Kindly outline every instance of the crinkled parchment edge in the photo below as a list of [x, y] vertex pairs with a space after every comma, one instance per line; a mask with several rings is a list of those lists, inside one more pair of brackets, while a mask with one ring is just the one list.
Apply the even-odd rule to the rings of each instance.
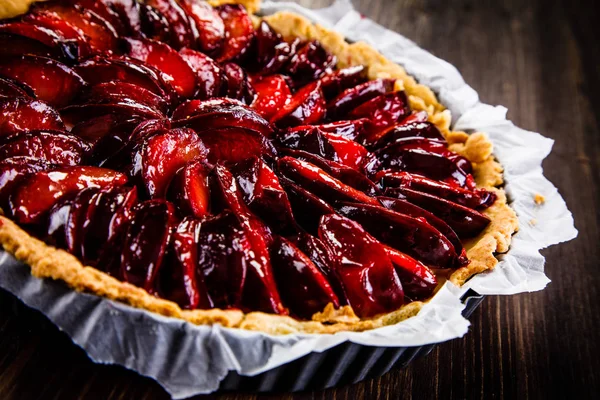
[[[427, 111], [430, 121], [436, 125], [445, 136], [452, 150], [463, 155], [473, 163], [475, 178], [478, 186], [493, 190], [498, 194], [498, 200], [485, 213], [491, 220], [489, 226], [476, 238], [465, 243], [470, 264], [453, 272], [449, 279], [455, 284], [460, 286], [473, 275], [494, 268], [498, 262], [494, 254], [507, 252], [512, 235], [518, 228], [517, 216], [507, 204], [504, 191], [497, 187], [503, 184], [501, 165], [492, 157], [493, 146], [484, 133], [469, 134], [450, 130], [451, 114], [438, 101], [432, 90], [418, 83], [400, 66], [390, 61], [368, 44], [360, 42], [350, 44], [338, 33], [320, 26], [297, 14], [288, 12], [279, 12], [264, 18], [273, 28], [284, 36], [319, 40], [327, 50], [335, 55], [341, 68], [354, 65], [367, 66], [370, 79], [385, 78], [397, 79], [399, 88], [408, 93], [411, 109]], [[85, 266], [76, 258], [65, 251], [49, 246], [28, 234], [7, 218], [0, 216], [0, 242], [6, 251], [30, 266], [33, 276], [63, 281], [76, 291], [89, 292], [165, 316], [179, 318], [195, 324], [219, 324], [228, 327], [262, 331], [272, 334], [307, 333], [333, 333], [343, 331], [362, 331], [394, 324], [417, 314], [424, 303], [412, 302], [393, 312], [371, 319], [360, 320], [348, 306], [335, 310], [330, 304], [324, 311], [313, 316], [313, 321], [299, 321], [290, 317], [256, 312], [246, 314], [236, 310], [183, 310], [174, 302], [154, 297], [142, 289], [120, 281], [94, 268]], [[210, 0], [213, 6], [226, 3], [242, 3], [253, 13], [259, 9], [260, 0]], [[30, 0], [10, 2], [15, 5], [14, 10], [27, 10], [15, 6]]]

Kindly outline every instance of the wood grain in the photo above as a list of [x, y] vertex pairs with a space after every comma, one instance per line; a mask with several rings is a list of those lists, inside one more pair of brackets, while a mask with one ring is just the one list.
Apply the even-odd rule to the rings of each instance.
[[[472, 326], [467, 337], [440, 345], [427, 357], [417, 360], [408, 368], [390, 373], [379, 379], [324, 392], [277, 396], [230, 394], [206, 397], [224, 399], [395, 399], [596, 398], [600, 392], [600, 347], [598, 343], [600, 328], [600, 274], [598, 268], [600, 253], [600, 49], [597, 43], [600, 33], [598, 2], [493, 0], [354, 0], [355, 6], [366, 16], [412, 39], [425, 48], [456, 66], [486, 103], [507, 105], [510, 118], [523, 128], [541, 132], [556, 141], [553, 151], [544, 164], [546, 176], [557, 186], [573, 212], [580, 236], [574, 241], [545, 250], [547, 273], [553, 282], [542, 292], [506, 297], [488, 297], [471, 318]], [[14, 301], [10, 295], [0, 291], [0, 399], [167, 399], [167, 394], [155, 383], [119, 367], [95, 365], [61, 333], [35, 313]], [[301, 0], [301, 4], [314, 7], [329, 5], [330, 1]]]

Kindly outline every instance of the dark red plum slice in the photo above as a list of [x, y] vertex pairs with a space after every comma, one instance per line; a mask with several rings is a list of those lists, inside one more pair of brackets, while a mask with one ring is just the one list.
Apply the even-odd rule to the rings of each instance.
[[468, 263], [466, 252], [459, 238], [452, 228], [443, 220], [439, 218], [432, 213], [420, 207], [405, 200], [387, 197], [377, 197], [381, 204], [387, 208], [402, 214], [418, 219], [424, 220], [435, 228], [441, 233], [453, 244], [455, 251], [459, 258], [459, 264], [463, 265]]
[[285, 79], [282, 75], [273, 75], [262, 78], [253, 85], [257, 96], [251, 106], [258, 113], [267, 120], [269, 120], [283, 107], [291, 100], [292, 95], [289, 87]]
[[401, 282], [395, 271], [393, 266], [382, 245], [362, 228], [358, 223], [337, 214], [331, 214], [323, 217], [319, 230], [319, 237], [331, 251], [334, 256], [333, 267], [342, 284], [350, 306], [359, 317], [366, 318], [397, 310], [404, 304], [404, 295]]
[[77, 137], [61, 131], [30, 131], [26, 133], [20, 133], [7, 139], [0, 146], [0, 159], [4, 159], [12, 157], [25, 156], [44, 160], [48, 163], [67, 166], [80, 164], [83, 160], [86, 153], [89, 149], [82, 140]]
[[372, 81], [368, 81], [359, 85], [345, 90], [327, 104], [327, 114], [328, 118], [335, 120], [343, 118], [345, 116], [351, 111], [360, 105], [380, 95], [393, 91], [395, 82], [393, 79], [377, 79]]
[[332, 133], [343, 137], [350, 140], [355, 140], [359, 137], [363, 135], [366, 130], [366, 127], [368, 123], [368, 119], [357, 119], [355, 120], [342, 120], [320, 125], [313, 125], [322, 131]]
[[432, 296], [438, 282], [434, 273], [425, 265], [411, 257], [390, 247], [384, 246], [385, 250], [395, 268], [397, 274], [400, 279], [405, 295], [412, 300], [424, 300]]
[[81, 258], [94, 266], [104, 251], [114, 251], [107, 246], [113, 238], [118, 236], [124, 228], [132, 216], [131, 210], [137, 201], [137, 192], [135, 188], [120, 186], [114, 187], [110, 186], [101, 189], [92, 197], [87, 208], [81, 236]]
[[156, 279], [160, 272], [166, 251], [172, 235], [172, 231], [176, 225], [176, 220], [174, 216], [174, 206], [163, 200], [150, 200], [137, 204], [132, 211], [132, 219], [127, 228], [124, 239], [120, 265], [121, 273], [125, 281], [144, 289], [151, 293], [156, 293]]
[[281, 177], [280, 181], [288, 196], [293, 213], [298, 224], [308, 232], [316, 234], [321, 216], [335, 212], [335, 210], [326, 202], [285, 177]]
[[444, 138], [436, 126], [429, 122], [418, 122], [404, 123], [404, 122], [388, 129], [384, 129], [380, 131], [361, 138], [361, 140], [367, 147], [375, 149], [382, 148], [399, 140], [408, 138], [419, 137], [429, 139], [438, 140], [444, 143]]
[[354, 141], [338, 135], [336, 134], [323, 131], [323, 135], [325, 136], [332, 147], [334, 148], [337, 155], [337, 161], [342, 164], [357, 171], [363, 171], [363, 166], [367, 159], [369, 153], [368, 150], [358, 143]]
[[65, 107], [60, 110], [60, 114], [64, 122], [69, 126], [74, 126], [80, 123], [96, 118], [108, 115], [120, 115], [124, 120], [129, 118], [134, 119], [161, 119], [165, 116], [160, 112], [152, 108], [145, 105], [124, 99], [125, 100], [116, 100], [111, 103], [103, 104], [95, 104], [73, 105]]
[[33, 23], [21, 22], [10, 22], [0, 26], [0, 55], [5, 56], [12, 55], [31, 54], [59, 59], [71, 63], [79, 60], [79, 46], [77, 41], [64, 39], [52, 30], [39, 26]]
[[312, 315], [323, 310], [330, 302], [335, 308], [339, 308], [339, 301], [331, 286], [325, 277], [310, 259], [288, 240], [276, 235], [270, 247], [270, 254], [272, 262], [274, 276], [284, 304], [289, 308], [292, 314], [304, 319], [311, 319]]
[[204, 275], [197, 275], [198, 257], [198, 246], [202, 221], [194, 219], [184, 219], [173, 231], [166, 258], [160, 272], [158, 283], [160, 296], [175, 302], [184, 309], [209, 309], [215, 307], [204, 281]]
[[298, 230], [295, 222], [291, 206], [287, 196], [275, 174], [261, 158], [254, 158], [235, 166], [233, 171], [245, 201], [253, 212], [264, 220], [274, 232], [283, 233], [292, 233]]
[[26, 177], [40, 171], [45, 171], [55, 167], [44, 160], [23, 156], [15, 157], [0, 160], [0, 206], [6, 213], [10, 211], [9, 207], [7, 207], [7, 202], [9, 197], [12, 193]]
[[336, 64], [337, 60], [335, 56], [325, 50], [323, 46], [318, 41], [314, 40], [300, 45], [296, 50], [285, 67], [285, 73], [291, 77], [294, 81], [295, 87], [301, 87], [320, 78], [321, 76], [330, 71]]
[[[22, 17], [22, 21], [33, 24], [39, 27], [45, 28], [53, 32], [60, 37], [66, 40], [77, 42], [78, 52], [78, 56], [82, 58], [88, 57], [92, 54], [92, 50], [83, 32], [77, 27], [66, 21], [55, 13], [49, 12], [32, 12]], [[30, 54], [26, 52], [22, 54]]]
[[405, 188], [412, 189], [439, 197], [472, 209], [483, 209], [487, 208], [493, 204], [497, 197], [493, 192], [482, 189], [469, 190], [438, 181], [422, 176], [405, 172], [392, 172], [384, 174], [381, 178], [381, 184], [386, 188]]
[[477, 211], [439, 197], [429, 194], [410, 189], [399, 188], [388, 191], [393, 197], [397, 197], [411, 202], [429, 211], [443, 220], [462, 238], [468, 238], [476, 236], [488, 226], [491, 220], [485, 215]]
[[138, 85], [120, 81], [114, 81], [95, 85], [83, 96], [83, 102], [87, 104], [108, 104], [122, 102], [134, 102], [151, 108], [160, 113], [165, 114], [168, 112], [169, 105], [164, 98], [143, 87]]
[[286, 156], [280, 159], [278, 162], [279, 169], [282, 175], [293, 181], [305, 189], [327, 201], [349, 201], [377, 205], [380, 203], [374, 198], [341, 182], [313, 164]]
[[308, 257], [326, 278], [338, 298], [340, 305], [347, 305], [348, 303], [342, 284], [333, 267], [335, 261], [333, 255], [327, 246], [316, 236], [301, 232], [290, 238], [293, 244]]
[[223, 45], [225, 38], [225, 28], [223, 20], [218, 11], [214, 9], [207, 3], [203, 1], [191, 0], [181, 0], [180, 3], [194, 22], [198, 32], [198, 39], [196, 43], [198, 47], [202, 52], [213, 55], [219, 51]]
[[197, 90], [194, 97], [198, 99], [203, 100], [218, 96], [224, 83], [223, 75], [224, 73], [221, 67], [212, 59], [206, 55], [198, 51], [186, 48], [180, 50], [180, 54], [197, 76]]
[[252, 260], [250, 244], [238, 220], [231, 212], [227, 211], [202, 222], [198, 240], [198, 249], [197, 276], [205, 282], [209, 296], [214, 301], [214, 307], [223, 308], [242, 308], [242, 297], [248, 274], [249, 264]]
[[309, 126], [303, 126], [283, 131], [275, 137], [275, 141], [280, 148], [282, 147], [293, 150], [307, 152], [318, 156], [328, 160], [338, 161], [339, 159], [335, 149], [326, 137], [322, 131], [315, 127]]
[[87, 216], [87, 212], [93, 197], [98, 193], [99, 188], [89, 187], [82, 190], [76, 194], [71, 203], [65, 227], [66, 250], [77, 257], [81, 258], [83, 243], [83, 231]]
[[13, 98], [18, 97], [29, 98], [35, 98], [35, 94], [34, 94], [32, 89], [21, 82], [16, 81], [5, 77], [0, 77], [0, 98]]
[[364, 83], [368, 80], [367, 71], [365, 67], [361, 65], [357, 66], [354, 66], [338, 70], [325, 75], [320, 78], [321, 86], [325, 97], [327, 101], [331, 100], [337, 96], [343, 91], [347, 89], [352, 88], [360, 84]]
[[225, 35], [223, 44], [220, 52], [217, 61], [222, 62], [237, 59], [244, 55], [250, 46], [255, 33], [252, 21], [245, 8], [239, 4], [226, 4], [216, 8], [224, 24], [224, 31]]
[[77, 96], [85, 84], [82, 78], [70, 68], [63, 64], [55, 60], [43, 57], [27, 55], [20, 56], [8, 56], [0, 58], [0, 75], [10, 78], [23, 83], [32, 88], [37, 98], [55, 107], [61, 107], [70, 103], [75, 96]]
[[451, 242], [436, 229], [426, 221], [408, 216], [382, 207], [365, 204], [355, 204], [345, 203], [337, 209], [339, 213], [359, 223], [370, 233], [383, 243], [412, 256], [429, 266], [439, 268], [452, 268], [457, 267], [457, 255]]
[[173, 87], [177, 94], [184, 98], [188, 98], [194, 95], [196, 88], [196, 75], [184, 59], [174, 50], [166, 44], [148, 39], [141, 39], [125, 38], [126, 48], [129, 56], [135, 59], [142, 61], [155, 68], [161, 72], [165, 81]]
[[205, 159], [208, 151], [202, 142], [192, 130], [179, 128], [148, 137], [134, 155], [134, 162], [132, 176], [139, 176], [147, 194], [152, 198], [163, 198], [166, 194], [168, 186], [177, 171], [188, 163], [193, 161]]
[[181, 168], [176, 174], [170, 184], [166, 197], [173, 201], [183, 215], [190, 215], [199, 218], [210, 215], [210, 200], [209, 175], [209, 169], [203, 161], [195, 161]]
[[169, 30], [169, 43], [173, 48], [178, 49], [185, 47], [195, 47], [196, 42], [196, 38], [193, 31], [190, 19], [178, 1], [174, 0], [145, 0], [144, 4], [148, 6], [152, 7], [165, 17], [168, 22]]
[[96, 85], [114, 81], [121, 81], [140, 86], [162, 97], [167, 95], [165, 86], [167, 85], [163, 80], [161, 75], [153, 68], [138, 60], [121, 57], [122, 58], [108, 58], [96, 57], [85, 61], [73, 68], [87, 82], [91, 85]]
[[58, 112], [44, 102], [36, 100], [23, 98], [0, 99], [0, 137], [5, 137], [17, 132], [35, 130], [64, 130], [65, 127]]
[[325, 101], [320, 86], [320, 82], [314, 82], [303, 87], [294, 94], [290, 101], [286, 104], [272, 117], [271, 122], [280, 128], [302, 125], [310, 125], [318, 122], [325, 116]]
[[242, 101], [249, 106], [255, 100], [255, 91], [249, 80], [247, 73], [238, 65], [232, 62], [227, 63], [223, 64], [223, 74], [225, 85], [221, 88], [222, 95], [231, 98], [237, 99]]
[[379, 130], [384, 129], [393, 125], [410, 114], [410, 110], [405, 92], [401, 91], [397, 91], [384, 94], [365, 102], [352, 110], [348, 114], [348, 118], [352, 119], [367, 118], [371, 121], [369, 130]]
[[289, 60], [296, 47], [284, 41], [282, 36], [273, 30], [266, 21], [261, 21], [256, 31], [255, 38], [254, 49], [256, 54], [255, 59], [249, 60], [245, 60], [249, 69], [253, 72], [263, 76], [270, 75], [279, 72]]
[[234, 213], [241, 225], [250, 245], [252, 258], [248, 260], [248, 271], [242, 300], [244, 307], [251, 310], [269, 312], [286, 315], [287, 311], [282, 304], [274, 279], [268, 249], [269, 238], [266, 228], [260, 220], [250, 212], [243, 200], [242, 195], [231, 172], [221, 165], [217, 165], [214, 170], [215, 189], [225, 205]]
[[85, 166], [74, 166], [70, 167], [64, 167], [48, 172], [44, 171], [35, 173], [27, 178], [12, 194], [9, 200], [12, 213], [16, 222], [20, 224], [26, 224], [38, 222], [49, 209], [60, 199], [74, 194], [87, 187], [95, 187], [99, 188], [111, 185], [124, 185], [127, 181], [127, 176], [118, 172], [102, 168]]

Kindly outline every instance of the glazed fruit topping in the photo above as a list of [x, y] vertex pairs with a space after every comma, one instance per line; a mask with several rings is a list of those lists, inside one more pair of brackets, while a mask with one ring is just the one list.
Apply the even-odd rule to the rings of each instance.
[[29, 14], [0, 24], [0, 206], [4, 214], [47, 243], [70, 252], [85, 263], [187, 309], [233, 309], [281, 314], [308, 321], [328, 306], [348, 306], [362, 319], [396, 311], [407, 302], [429, 299], [439, 286], [439, 269], [458, 268], [469, 264], [463, 241], [479, 236], [489, 225], [497, 192], [476, 187], [471, 162], [450, 150], [447, 142], [426, 111], [412, 111], [406, 94], [393, 79], [368, 79], [374, 71], [345, 59], [346, 68], [338, 69], [336, 57], [328, 51], [330, 43], [283, 37], [264, 21], [256, 22], [241, 4], [226, 4], [214, 8], [202, 0], [53, 0], [33, 6]]

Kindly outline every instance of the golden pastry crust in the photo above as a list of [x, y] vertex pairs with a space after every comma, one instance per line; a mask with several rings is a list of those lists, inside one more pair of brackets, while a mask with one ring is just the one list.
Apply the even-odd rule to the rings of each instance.
[[[77, 258], [62, 250], [52, 247], [29, 235], [9, 219], [0, 216], [0, 242], [6, 251], [31, 267], [32, 273], [35, 277], [62, 280], [75, 290], [89, 292], [170, 317], [179, 318], [195, 324], [219, 324], [228, 327], [262, 331], [273, 334], [306, 333], [333, 333], [341, 331], [363, 331], [397, 323], [417, 314], [423, 306], [424, 302], [412, 302], [395, 311], [375, 318], [360, 320], [348, 305], [337, 310], [330, 304], [321, 312], [314, 315], [312, 321], [301, 321], [285, 316], [255, 312], [246, 314], [236, 310], [182, 310], [176, 303], [154, 297], [142, 289], [117, 280], [94, 268], [84, 266]], [[477, 237], [465, 243], [470, 264], [451, 273], [448, 279], [459, 286], [473, 275], [494, 268], [498, 262], [494, 254], [508, 251], [512, 234], [519, 228], [515, 212], [509, 207], [503, 190], [496, 187], [503, 183], [501, 166], [492, 156], [493, 146], [484, 133], [469, 134], [450, 131], [451, 114], [438, 101], [431, 89], [418, 83], [400, 66], [388, 60], [369, 45], [361, 42], [350, 44], [338, 33], [312, 23], [304, 17], [288, 12], [280, 12], [264, 18], [273, 28], [284, 36], [319, 40], [325, 48], [336, 56], [340, 68], [355, 65], [366, 65], [370, 79], [386, 77], [397, 79], [408, 95], [412, 110], [426, 110], [430, 121], [437, 126], [447, 139], [451, 150], [463, 155], [473, 163], [474, 176], [478, 186], [493, 190], [497, 193], [498, 199], [485, 213], [493, 222]], [[213, 6], [228, 3], [242, 3], [253, 12], [259, 9], [259, 0], [208, 0]], [[11, 0], [13, 12], [24, 12], [31, 0]], [[5, 15], [0, 7], [0, 18]]]

